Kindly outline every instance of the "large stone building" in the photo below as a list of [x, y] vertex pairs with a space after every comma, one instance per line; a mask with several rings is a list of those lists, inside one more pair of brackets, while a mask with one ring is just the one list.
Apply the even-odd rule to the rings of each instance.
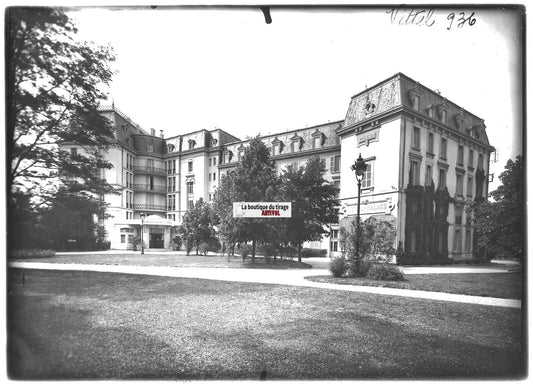
[[[487, 198], [489, 159], [493, 149], [489, 144], [483, 120], [401, 73], [399, 73], [352, 97], [345, 119], [337, 121], [262, 137], [262, 141], [271, 149], [271, 155], [280, 174], [286, 165], [303, 165], [312, 155], [318, 155], [326, 161], [328, 181], [340, 188], [340, 224], [327, 226], [332, 233], [321, 242], [310, 242], [311, 247], [327, 248], [332, 256], [340, 252], [339, 225], [347, 226], [355, 219], [357, 199], [357, 183], [350, 167], [360, 153], [369, 166], [362, 181], [361, 216], [363, 220], [371, 216], [392, 221], [397, 227], [397, 245], [401, 244], [412, 261], [470, 260], [476, 248], [470, 206], [476, 199]], [[201, 130], [167, 138], [153, 130], [145, 131], [114, 107], [102, 108], [102, 113], [112, 122], [115, 129], [115, 141], [106, 153], [114, 168], [103, 172], [108, 182], [122, 187], [122, 195], [107, 197], [109, 217], [105, 223], [112, 249], [131, 249], [135, 236], [140, 235], [141, 213], [145, 215], [144, 240], [150, 248], [170, 248], [175, 226], [180, 225], [184, 213], [200, 198], [209, 202], [213, 200], [220, 177], [239, 162], [247, 143], [222, 130]], [[77, 148], [72, 144], [65, 144], [61, 147]]]

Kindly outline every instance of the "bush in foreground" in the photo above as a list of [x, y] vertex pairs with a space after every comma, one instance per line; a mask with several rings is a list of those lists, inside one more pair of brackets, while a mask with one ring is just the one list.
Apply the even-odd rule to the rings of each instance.
[[393, 265], [388, 264], [374, 263], [370, 267], [366, 275], [367, 278], [375, 280], [381, 280], [400, 281], [404, 280], [403, 272]]
[[55, 251], [51, 250], [35, 249], [17, 249], [9, 251], [9, 257], [13, 259], [28, 258], [43, 258], [55, 256]]
[[[401, 281], [404, 281], [403, 272], [396, 266], [391, 264], [375, 262], [367, 259], [362, 259], [360, 265], [360, 277], [376, 280]], [[353, 276], [354, 271], [350, 269], [350, 265], [343, 256], [339, 257], [336, 257], [330, 260], [329, 269], [333, 277], [337, 278], [345, 276], [350, 278], [350, 272]]]
[[345, 273], [347, 269], [347, 267], [346, 262], [344, 257], [336, 257], [332, 258], [329, 264], [329, 269], [332, 275], [337, 278], [342, 277]]

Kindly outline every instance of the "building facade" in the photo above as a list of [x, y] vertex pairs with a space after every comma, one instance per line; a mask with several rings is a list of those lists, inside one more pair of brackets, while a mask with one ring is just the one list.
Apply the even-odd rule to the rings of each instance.
[[[471, 207], [474, 202], [488, 198], [488, 177], [490, 153], [494, 150], [488, 140], [483, 120], [435, 92], [400, 73], [352, 97], [342, 128], [337, 132], [341, 140], [341, 154], [362, 155], [369, 165], [362, 182], [361, 205], [361, 219], [373, 216], [395, 222], [397, 233], [397, 246], [401, 246], [409, 263], [442, 263], [452, 261], [473, 260], [476, 249], [475, 235], [472, 222], [474, 216]], [[341, 197], [343, 204], [341, 214], [341, 225], [355, 219], [357, 188], [353, 173], [350, 169], [353, 158], [342, 158], [341, 173]]]
[[[331, 233], [321, 241], [308, 243], [311, 248], [327, 248], [331, 256], [341, 254], [339, 227], [349, 227], [355, 219], [357, 204], [357, 183], [351, 166], [360, 153], [369, 167], [362, 180], [361, 219], [373, 217], [390, 221], [396, 226], [396, 244], [404, 248], [407, 258], [413, 262], [437, 262], [469, 260], [473, 258], [476, 246], [470, 207], [474, 201], [487, 198], [489, 159], [493, 150], [488, 141], [483, 120], [401, 73], [399, 73], [352, 97], [344, 120], [337, 121], [262, 137], [280, 174], [286, 165], [303, 166], [310, 157], [317, 155], [326, 163], [326, 179], [340, 189], [340, 215], [338, 224], [327, 226]], [[107, 197], [109, 217], [104, 223], [112, 249], [131, 249], [143, 230], [143, 240], [150, 249], [171, 249], [175, 229], [181, 222], [184, 214], [200, 198], [212, 202], [221, 176], [237, 165], [248, 143], [220, 129], [201, 130], [167, 138], [154, 130], [146, 131], [113, 106], [102, 107], [102, 113], [112, 122], [116, 136], [106, 155], [113, 168], [103, 173], [108, 182], [122, 187], [121, 195]], [[76, 148], [72, 143], [61, 147]]]

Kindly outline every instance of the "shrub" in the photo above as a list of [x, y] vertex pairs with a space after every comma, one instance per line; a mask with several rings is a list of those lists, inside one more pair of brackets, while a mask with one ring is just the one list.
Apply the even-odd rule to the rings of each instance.
[[252, 251], [252, 247], [250, 245], [246, 244], [245, 245], [241, 245], [240, 249], [239, 247], [240, 254], [243, 260], [243, 261], [250, 255]]
[[200, 243], [199, 248], [200, 252], [201, 252], [205, 255], [206, 255], [208, 251], [214, 252], [218, 252], [221, 248], [221, 245], [217, 238], [213, 238], [215, 239], [212, 239], [208, 242], [204, 242]]
[[368, 270], [366, 277], [374, 280], [384, 280], [399, 281], [404, 280], [403, 272], [399, 270], [396, 266], [388, 264], [373, 263]]
[[275, 246], [272, 244], [261, 244], [256, 249], [258, 254], [263, 256], [267, 259], [271, 259], [271, 258], [275, 257], [277, 251]]
[[316, 257], [326, 257], [327, 255], [327, 249], [304, 248], [303, 248], [301, 252], [301, 254], [303, 258]]
[[13, 259], [30, 258], [42, 258], [51, 257], [55, 256], [55, 251], [51, 250], [35, 249], [16, 249], [9, 252], [9, 256]]
[[182, 244], [182, 240], [181, 236], [177, 235], [173, 237], [174, 250], [178, 251], [179, 250], [180, 250]]
[[332, 275], [337, 278], [342, 277], [345, 273], [347, 269], [347, 266], [346, 261], [344, 257], [336, 257], [332, 258], [329, 264], [329, 269]]

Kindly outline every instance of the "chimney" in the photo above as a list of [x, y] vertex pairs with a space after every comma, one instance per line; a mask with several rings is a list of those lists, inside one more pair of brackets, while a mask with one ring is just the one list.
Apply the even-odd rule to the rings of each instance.
[[164, 135], [163, 130], [160, 130], [160, 137], [163, 138], [164, 138]]
[[155, 136], [155, 129], [153, 128], [151, 128], [151, 135], [154, 136]]

